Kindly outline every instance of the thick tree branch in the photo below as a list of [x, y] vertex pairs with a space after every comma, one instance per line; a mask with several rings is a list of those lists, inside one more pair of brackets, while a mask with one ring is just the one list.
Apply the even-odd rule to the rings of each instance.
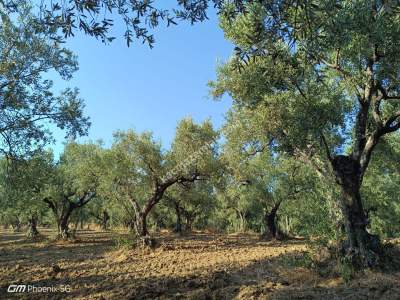
[[378, 128], [382, 128], [383, 124], [380, 107], [382, 99], [383, 99], [382, 95], [381, 95], [374, 97], [372, 100], [372, 113], [374, 120], [378, 127]]
[[360, 107], [356, 117], [355, 132], [353, 151], [353, 158], [358, 161], [360, 158], [363, 152], [366, 142], [366, 135], [367, 127], [368, 115], [370, 104], [370, 102], [364, 102], [360, 104]]
[[361, 180], [364, 173], [369, 164], [370, 160], [373, 150], [378, 143], [381, 137], [386, 134], [396, 131], [400, 129], [400, 121], [397, 119], [400, 118], [400, 111], [398, 111], [389, 118], [386, 121], [382, 126], [377, 128], [368, 138], [360, 158]]
[[325, 137], [322, 131], [320, 132], [321, 138], [321, 139], [323, 143], [326, 153], [328, 160], [332, 163], [333, 160], [331, 154], [330, 149], [328, 145]]
[[56, 206], [55, 205], [50, 199], [46, 197], [46, 198], [43, 199], [43, 200], [53, 212], [54, 213], [56, 214], [57, 210]]
[[381, 83], [377, 83], [377, 89], [381, 92], [383, 101], [384, 100], [400, 100], [400, 95], [398, 94], [392, 95], [388, 94], [390, 93], [388, 89], [384, 88]]
[[79, 207], [81, 207], [85, 205], [91, 200], [96, 197], [96, 192], [88, 192], [87, 194], [86, 192], [84, 196], [80, 198], [78, 203]]
[[[400, 127], [400, 120], [398, 120], [400, 117], [400, 111], [395, 112], [390, 118], [388, 118], [384, 125], [382, 129], [381, 134], [382, 135], [393, 132], [399, 129]], [[392, 124], [396, 122], [397, 122], [396, 124]]]

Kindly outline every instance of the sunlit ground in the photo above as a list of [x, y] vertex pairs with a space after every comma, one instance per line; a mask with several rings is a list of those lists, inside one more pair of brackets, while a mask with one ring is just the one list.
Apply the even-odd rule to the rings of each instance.
[[[337, 275], [331, 274], [327, 275], [309, 264], [306, 241], [296, 240], [281, 242], [272, 242], [262, 241], [255, 235], [222, 235], [210, 233], [196, 233], [182, 237], [168, 233], [157, 234], [158, 246], [155, 250], [141, 249], [116, 248], [116, 237], [127, 236], [122, 233], [87, 230], [78, 231], [76, 242], [55, 242], [50, 239], [55, 233], [48, 229], [40, 229], [45, 238], [38, 242], [27, 241], [23, 233], [14, 233], [9, 230], [0, 230], [0, 299], [234, 299], [400, 299], [400, 273], [393, 272], [385, 274], [370, 271], [346, 284]], [[48, 291], [44, 293], [6, 293], [10, 284], [21, 284], [39, 287], [54, 287], [65, 290], [56, 292]]]

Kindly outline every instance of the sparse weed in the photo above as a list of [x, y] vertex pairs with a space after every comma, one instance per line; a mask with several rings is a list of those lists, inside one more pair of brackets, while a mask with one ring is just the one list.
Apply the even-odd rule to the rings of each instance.
[[137, 241], [136, 237], [130, 235], [128, 236], [116, 236], [113, 240], [115, 249], [131, 249], [136, 247], [137, 245]]
[[315, 264], [311, 253], [306, 251], [302, 251], [294, 254], [288, 255], [283, 255], [278, 258], [278, 261], [280, 265], [293, 268], [295, 267], [314, 268]]

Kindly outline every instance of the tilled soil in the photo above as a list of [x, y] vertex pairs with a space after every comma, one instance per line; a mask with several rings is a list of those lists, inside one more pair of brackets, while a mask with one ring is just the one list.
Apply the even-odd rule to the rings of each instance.
[[[0, 299], [400, 299], [400, 273], [392, 272], [384, 274], [379, 272], [368, 272], [346, 284], [338, 275], [322, 276], [315, 268], [302, 266], [307, 257], [308, 249], [304, 240], [291, 240], [282, 242], [262, 241], [255, 235], [223, 235], [208, 233], [195, 233], [185, 236], [163, 233], [157, 235], [158, 246], [154, 250], [146, 249], [116, 249], [114, 237], [123, 233], [94, 231], [78, 231], [78, 240], [71, 242], [55, 242], [49, 238], [53, 233], [49, 230], [41, 229], [42, 234], [46, 237], [41, 241], [27, 241], [23, 233], [13, 233], [7, 230], [0, 231]], [[56, 287], [59, 291], [7, 293], [10, 284], [21, 284], [39, 287]]]

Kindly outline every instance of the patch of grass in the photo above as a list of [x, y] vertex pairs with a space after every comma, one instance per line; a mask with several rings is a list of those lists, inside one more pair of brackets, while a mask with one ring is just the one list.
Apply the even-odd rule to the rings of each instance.
[[341, 278], [347, 283], [348, 283], [354, 278], [356, 274], [356, 270], [355, 270], [351, 261], [351, 260], [344, 256], [345, 257], [341, 257], [338, 261], [338, 272]]
[[315, 264], [311, 253], [306, 251], [300, 251], [302, 252], [297, 252], [292, 254], [286, 255], [288, 254], [282, 255], [278, 258], [278, 263], [283, 266], [288, 267], [294, 268], [297, 267], [310, 268], [314, 268]]
[[117, 236], [113, 238], [114, 246], [117, 249], [132, 249], [137, 247], [138, 242], [136, 237], [131, 235], [127, 235], [129, 236]]
[[396, 241], [392, 241], [394, 242], [387, 242], [383, 245], [382, 250], [382, 254], [381, 254], [379, 267], [382, 271], [387, 272], [391, 272], [395, 273], [400, 271], [400, 248], [397, 246]]

